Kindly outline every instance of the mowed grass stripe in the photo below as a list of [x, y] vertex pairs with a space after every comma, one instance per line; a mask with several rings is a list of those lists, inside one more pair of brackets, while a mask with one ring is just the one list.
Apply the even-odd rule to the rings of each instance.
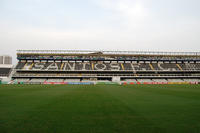
[[135, 133], [146, 132], [152, 133], [161, 132], [179, 132], [183, 133], [194, 132], [199, 132], [200, 127], [199, 122], [200, 121], [199, 110], [200, 100], [197, 96], [200, 89], [198, 85], [191, 86], [177, 86], [171, 85], [167, 86], [151, 85], [126, 86], [112, 85], [70, 85], [26, 85], [20, 86], [0, 86], [0, 132], [17, 132], [21, 133], [26, 132], [56, 132], [73, 133], [77, 132], [98, 133], [120, 133], [137, 132]]
[[[138, 131], [138, 127], [136, 124], [140, 125], [139, 121], [143, 120], [143, 124], [145, 122], [142, 118], [138, 119], [138, 115], [131, 111], [120, 103], [105, 93], [105, 91], [99, 87], [95, 88], [91, 88], [87, 86], [82, 86], [81, 89], [75, 89], [69, 93], [67, 93], [61, 97], [57, 98], [51, 103], [47, 106], [40, 107], [37, 109], [41, 110], [39, 117], [34, 112], [31, 116], [34, 122], [42, 119], [48, 121], [42, 121], [41, 124], [36, 123], [40, 125], [48, 125], [54, 129], [53, 132], [59, 132], [57, 131], [68, 132], [75, 132], [79, 131], [86, 132], [127, 132], [134, 131]], [[46, 110], [48, 107], [50, 111], [46, 112]], [[27, 122], [19, 124], [22, 125], [26, 124]], [[34, 127], [33, 129], [38, 129], [38, 127]], [[141, 131], [144, 129], [140, 127]], [[130, 124], [130, 120], [132, 121]], [[48, 130], [48, 128], [45, 129]], [[142, 122], [141, 125], [142, 127]], [[29, 126], [31, 125], [26, 125]]]
[[[135, 85], [130, 85], [123, 87], [123, 89], [119, 88], [121, 87], [116, 87], [116, 91], [112, 92], [113, 91], [108, 89], [109, 92], [117, 98], [125, 103], [136, 112], [143, 117], [154, 124], [155, 127], [162, 127], [161, 130], [163, 132], [176, 132], [189, 132], [193, 130], [198, 131], [200, 126], [199, 121], [200, 115], [199, 110], [200, 112], [200, 97], [192, 98], [192, 94], [197, 95], [196, 93], [192, 93], [196, 90], [198, 92], [200, 88], [191, 86], [187, 85], [182, 86], [176, 85], [169, 85], [168, 87], [169, 89], [166, 88], [167, 86], [164, 86], [165, 88], [162, 88], [163, 86], [155, 85]], [[183, 98], [182, 94], [176, 94], [178, 93], [182, 93], [182, 91], [180, 90], [186, 91], [187, 88], [188, 92], [183, 94], [187, 95]], [[177, 87], [179, 91], [173, 91], [177, 89]], [[158, 91], [162, 92], [163, 93], [158, 93]]]
[[[32, 85], [16, 86], [16, 84], [14, 89], [13, 86], [7, 86], [5, 89], [1, 90], [0, 103], [0, 118], [1, 122], [0, 123], [0, 127], [5, 128], [7, 128], [4, 130], [12, 132], [16, 130], [16, 131], [20, 132], [21, 131], [31, 130], [31, 128], [30, 127], [25, 125], [26, 124], [30, 124], [34, 122], [28, 117], [33, 113], [31, 112], [36, 112], [36, 117], [40, 110], [37, 109], [41, 107], [41, 106], [48, 105], [50, 101], [54, 101], [55, 97], [59, 97], [62, 95], [63, 91], [60, 91], [56, 90], [55, 86], [46, 86]], [[64, 91], [69, 91], [72, 89], [65, 89]], [[22, 127], [22, 129], [21, 130], [18, 128]]]
[[[182, 97], [186, 98], [199, 100], [200, 90], [200, 85], [150, 85], [152, 86], [148, 85], [143, 85], [142, 89], [140, 86], [139, 88], [141, 88], [140, 90], [150, 92], [166, 95], [173, 95], [178, 97]], [[137, 87], [136, 85], [135, 87]]]
[[[133, 129], [138, 130], [139, 121], [146, 122], [142, 118], [133, 112], [129, 110], [126, 106], [124, 107], [118, 100], [114, 99], [107, 94], [104, 89], [100, 88], [97, 86], [81, 86], [81, 89], [76, 89], [75, 87], [79, 88], [79, 86], [71, 86], [73, 87], [72, 91], [65, 93], [64, 94], [62, 90], [62, 95], [57, 95], [60, 97], [54, 97], [55, 93], [52, 93], [52, 90], [60, 91], [64, 88], [68, 90], [68, 86], [56, 86], [56, 89], [49, 89], [46, 95], [49, 97], [49, 92], [50, 94], [51, 100], [48, 99], [48, 102], [46, 102], [47, 99], [42, 98], [40, 104], [34, 108], [29, 108], [24, 115], [22, 120], [17, 122], [14, 128], [18, 131], [27, 132], [31, 132], [41, 130], [50, 132], [65, 131], [73, 132], [77, 132], [76, 130], [88, 132], [110, 132], [114, 131], [119, 132], [126, 132], [133, 131]], [[42, 94], [44, 93], [44, 90], [41, 90]], [[35, 97], [35, 93], [33, 93], [33, 97]], [[29, 99], [33, 99], [30, 96]], [[141, 119], [135, 119], [139, 117]], [[144, 128], [139, 128], [142, 130]], [[130, 120], [132, 121], [130, 124]], [[30, 128], [23, 128], [28, 127]], [[45, 100], [45, 102], [42, 101]]]

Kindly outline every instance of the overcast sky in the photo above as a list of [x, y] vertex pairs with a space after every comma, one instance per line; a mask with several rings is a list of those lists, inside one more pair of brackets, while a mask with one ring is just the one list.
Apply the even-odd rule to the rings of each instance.
[[12, 55], [15, 59], [16, 49], [58, 49], [103, 50], [123, 50], [164, 51], [200, 51], [200, 0], [0, 0], [0, 46], [1, 44], [0, 54]]

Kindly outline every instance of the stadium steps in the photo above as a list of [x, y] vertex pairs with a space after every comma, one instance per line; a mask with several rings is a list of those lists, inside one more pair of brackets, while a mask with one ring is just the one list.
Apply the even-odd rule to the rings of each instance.
[[182, 72], [183, 70], [179, 64], [176, 64], [177, 68], [178, 67]]
[[29, 70], [31, 70], [33, 68], [34, 62], [30, 65]]
[[94, 70], [94, 63], [92, 63], [92, 70]]
[[125, 69], [123, 63], [121, 63], [121, 66], [124, 71]]
[[61, 70], [63, 70], [64, 64], [63, 62], [61, 65], [60, 71]]
[[153, 70], [155, 70], [152, 64], [150, 62], [149, 64], [150, 68]]
[[27, 62], [26, 62], [23, 68], [21, 69], [25, 69], [27, 65]]

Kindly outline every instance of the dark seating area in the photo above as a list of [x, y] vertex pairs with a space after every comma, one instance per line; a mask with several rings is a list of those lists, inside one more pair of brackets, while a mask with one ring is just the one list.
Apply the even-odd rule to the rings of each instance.
[[0, 76], [4, 77], [8, 77], [11, 71], [11, 68], [0, 68]]
[[40, 62], [34, 63], [30, 62], [24, 63], [26, 62], [19, 62], [16, 67], [16, 69], [29, 70], [72, 70], [111, 70], [130, 71], [150, 71], [154, 70], [165, 71], [173, 71], [192, 70], [200, 70], [200, 65], [199, 63], [193, 64], [195, 63], [116, 63], [96, 62], [95, 63], [91, 62]]

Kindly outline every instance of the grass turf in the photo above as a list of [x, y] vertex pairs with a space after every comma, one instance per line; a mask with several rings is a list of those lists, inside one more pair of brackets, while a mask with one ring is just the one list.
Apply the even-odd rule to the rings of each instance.
[[200, 133], [200, 85], [128, 85], [126, 86], [112, 85], [34, 85], [0, 85], [0, 133], [135, 133]]

